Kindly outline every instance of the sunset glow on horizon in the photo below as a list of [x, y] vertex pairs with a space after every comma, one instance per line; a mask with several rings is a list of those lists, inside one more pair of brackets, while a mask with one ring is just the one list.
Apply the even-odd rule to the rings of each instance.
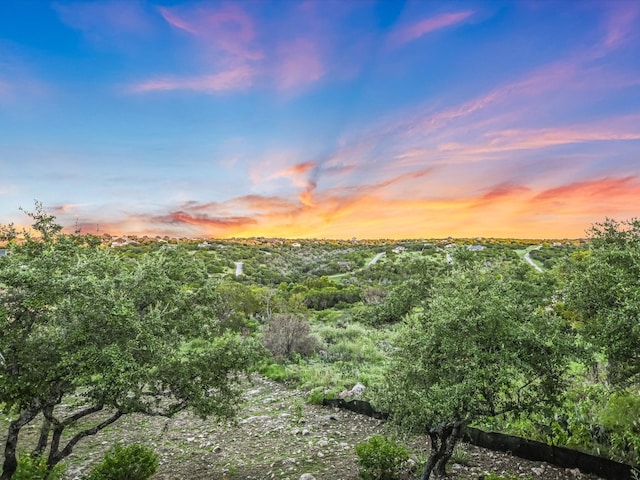
[[77, 224], [83, 232], [184, 237], [397, 238], [484, 237], [517, 238], [580, 238], [594, 221], [640, 217], [640, 2], [631, 0], [589, 1], [343, 1], [321, 0], [202, 2], [161, 0], [25, 1], [0, 3], [0, 224], [28, 222], [18, 208], [31, 209], [36, 198], [72, 232]]

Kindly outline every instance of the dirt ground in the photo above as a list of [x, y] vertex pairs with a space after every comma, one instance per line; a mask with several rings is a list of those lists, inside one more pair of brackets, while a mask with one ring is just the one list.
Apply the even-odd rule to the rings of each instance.
[[[101, 460], [103, 454], [114, 443], [143, 443], [153, 448], [162, 457], [155, 480], [191, 479], [196, 480], [229, 479], [264, 480], [270, 479], [293, 480], [356, 480], [358, 475], [354, 446], [376, 433], [389, 434], [389, 427], [380, 421], [346, 411], [305, 404], [300, 392], [261, 377], [255, 377], [247, 387], [241, 412], [235, 424], [201, 420], [185, 412], [172, 419], [134, 415], [125, 417], [98, 434], [80, 442], [68, 461], [66, 480], [80, 480], [93, 464]], [[452, 463], [449, 479], [476, 480], [490, 473], [509, 474], [517, 478], [541, 480], [595, 479], [576, 470], [561, 469], [544, 463], [524, 460], [510, 455], [463, 444], [454, 458], [461, 463]], [[406, 441], [418, 470], [426, 458], [427, 440], [414, 438]], [[34, 436], [39, 425], [27, 426], [26, 436]], [[420, 477], [417, 471], [412, 477]]]

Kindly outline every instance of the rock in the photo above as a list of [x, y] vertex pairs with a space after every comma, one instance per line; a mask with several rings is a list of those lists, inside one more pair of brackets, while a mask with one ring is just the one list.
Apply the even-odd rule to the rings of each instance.
[[307, 429], [303, 429], [301, 432], [302, 435], [304, 436], [309, 435], [310, 431]]
[[216, 445], [213, 450], [214, 453], [220, 453], [222, 451], [222, 447], [220, 445]]
[[312, 474], [308, 473], [305, 473], [300, 476], [299, 480], [316, 480], [314, 476]]
[[366, 388], [364, 385], [358, 382], [351, 390], [346, 390], [342, 392], [338, 395], [339, 398], [354, 397], [360, 397]]
[[544, 467], [534, 467], [530, 469], [537, 477], [542, 476], [544, 472]]

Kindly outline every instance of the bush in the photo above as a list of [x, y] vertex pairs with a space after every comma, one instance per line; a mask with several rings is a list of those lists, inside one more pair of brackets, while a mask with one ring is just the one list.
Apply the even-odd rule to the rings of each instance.
[[124, 446], [117, 444], [108, 450], [102, 462], [94, 467], [87, 476], [87, 480], [147, 480], [155, 473], [158, 467], [159, 457], [154, 451], [144, 446], [136, 444], [128, 446]]
[[264, 376], [274, 381], [278, 382], [282, 382], [288, 379], [289, 376], [287, 371], [286, 366], [280, 364], [270, 363], [269, 364], [261, 365], [259, 368], [259, 372]]
[[65, 466], [61, 464], [56, 465], [51, 471], [48, 471], [46, 458], [42, 457], [32, 456], [28, 454], [24, 454], [19, 456], [17, 468], [12, 478], [14, 480], [61, 480], [65, 470]]
[[280, 360], [290, 358], [296, 354], [306, 357], [313, 353], [317, 343], [315, 337], [311, 335], [309, 322], [304, 318], [291, 314], [278, 314], [270, 321], [263, 334], [265, 347], [272, 353], [274, 357]]
[[409, 458], [409, 452], [404, 446], [399, 445], [383, 436], [379, 435], [374, 435], [367, 441], [356, 445], [355, 449], [360, 469], [360, 477], [364, 480], [392, 480], [397, 479], [403, 467], [403, 465]]

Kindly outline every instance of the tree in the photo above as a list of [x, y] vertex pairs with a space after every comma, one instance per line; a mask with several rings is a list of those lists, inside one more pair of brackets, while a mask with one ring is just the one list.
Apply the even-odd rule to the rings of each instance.
[[563, 386], [563, 375], [567, 362], [566, 337], [561, 334], [563, 324], [548, 306], [550, 292], [547, 290], [546, 303], [540, 301], [545, 282], [523, 281], [529, 275], [537, 275], [524, 266], [504, 267], [497, 271], [483, 269], [477, 265], [465, 264], [435, 279], [424, 303], [424, 312], [408, 317], [398, 339], [397, 350], [388, 368], [389, 382], [382, 394], [383, 405], [399, 424], [414, 431], [428, 434], [431, 444], [431, 452], [421, 479], [428, 480], [432, 472], [441, 476], [464, 427], [474, 421], [511, 412], [525, 412], [553, 399]]
[[[13, 417], [8, 428], [1, 479], [9, 480], [16, 470], [18, 438], [21, 428], [37, 419], [42, 419], [41, 434], [32, 454], [46, 457], [48, 466], [52, 468], [71, 453], [77, 442], [117, 421], [121, 416], [135, 412], [170, 416], [189, 407], [200, 416], [226, 417], [234, 414], [238, 394], [238, 374], [251, 366], [261, 349], [254, 341], [220, 329], [213, 307], [208, 302], [216, 288], [208, 281], [204, 266], [184, 252], [158, 252], [134, 261], [114, 254], [112, 250], [80, 243], [77, 238], [60, 234], [52, 216], [43, 215], [39, 208], [32, 216], [39, 238], [28, 236], [24, 245], [13, 245], [11, 255], [0, 258], [0, 395], [4, 403], [3, 410]], [[74, 399], [75, 411], [68, 413], [59, 406], [70, 398]], [[97, 417], [88, 428], [84, 421]]]
[[636, 219], [620, 222], [608, 219], [601, 223], [594, 224], [589, 231], [589, 251], [576, 253], [569, 262], [564, 265], [563, 272], [567, 282], [565, 292], [566, 305], [577, 317], [584, 327], [585, 336], [597, 349], [605, 354], [608, 362], [607, 369], [607, 380], [618, 388], [640, 383], [640, 220]]

